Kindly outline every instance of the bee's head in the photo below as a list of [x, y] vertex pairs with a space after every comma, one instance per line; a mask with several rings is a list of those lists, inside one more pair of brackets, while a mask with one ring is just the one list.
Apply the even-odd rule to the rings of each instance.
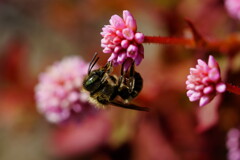
[[84, 89], [85, 89], [90, 92], [93, 92], [99, 88], [102, 83], [102, 80], [105, 72], [102, 69], [102, 68], [95, 70], [89, 73], [86, 77], [83, 82], [83, 85]]
[[108, 62], [105, 66], [98, 69], [92, 71], [92, 69], [99, 59], [100, 58], [95, 56], [97, 56], [97, 54], [96, 52], [92, 60], [89, 65], [88, 72], [88, 74], [85, 78], [83, 82], [83, 88], [90, 92], [93, 92], [97, 90], [103, 82], [103, 79], [105, 75], [105, 73], [109, 73], [111, 70], [112, 66], [111, 62]]

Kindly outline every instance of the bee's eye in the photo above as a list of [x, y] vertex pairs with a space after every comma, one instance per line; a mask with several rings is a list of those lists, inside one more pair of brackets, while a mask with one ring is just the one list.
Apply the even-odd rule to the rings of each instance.
[[99, 76], [97, 75], [92, 75], [86, 82], [86, 86], [87, 86], [91, 85], [99, 79]]
[[93, 75], [90, 75], [88, 79], [87, 78], [83, 84], [84, 88], [89, 91], [92, 92], [96, 90], [101, 84], [101, 77], [100, 79], [99, 75], [95, 74], [91, 74]]

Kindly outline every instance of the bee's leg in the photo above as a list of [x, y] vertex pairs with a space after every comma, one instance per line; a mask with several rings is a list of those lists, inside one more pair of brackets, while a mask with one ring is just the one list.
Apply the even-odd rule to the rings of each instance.
[[151, 110], [147, 107], [142, 107], [132, 104], [125, 104], [119, 101], [114, 100], [116, 101], [111, 101], [110, 103], [118, 107], [123, 107], [121, 108], [136, 110], [140, 111], [144, 111], [148, 112]]
[[109, 75], [108, 75], [111, 71], [112, 73], [112, 63], [109, 61], [105, 64], [104, 69], [105, 67], [105, 72], [106, 72], [101, 80], [101, 83], [103, 83], [108, 79]]
[[124, 80], [124, 77], [126, 73], [126, 71], [124, 71], [124, 66], [125, 62], [124, 62], [121, 67], [121, 74], [118, 80], [118, 87], [120, 87]]
[[130, 99], [129, 98], [130, 94], [128, 84], [127, 86], [128, 80], [127, 76], [126, 78], [127, 75], [126, 75], [128, 71], [129, 70], [125, 71], [124, 68], [124, 64], [123, 62], [121, 70], [121, 74], [118, 80], [118, 86], [117, 84], [118, 92], [119, 96], [124, 100]]
[[130, 77], [133, 77], [134, 75], [135, 69], [134, 64], [136, 63], [132, 62], [130, 69]]
[[104, 68], [105, 68], [107, 73], [113, 72], [112, 71], [112, 64], [109, 60], [105, 65]]
[[101, 84], [105, 83], [107, 80], [109, 76], [106, 74], [105, 74], [101, 80]]
[[134, 89], [135, 85], [135, 81], [134, 74], [135, 74], [134, 61], [131, 66], [130, 71], [129, 84], [130, 94]]

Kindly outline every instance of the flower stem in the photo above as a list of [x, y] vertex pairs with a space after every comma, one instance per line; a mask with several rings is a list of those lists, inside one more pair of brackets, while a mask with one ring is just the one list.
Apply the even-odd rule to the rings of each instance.
[[240, 95], [240, 88], [238, 86], [232, 85], [228, 83], [226, 83], [227, 88], [227, 92], [228, 91], [235, 94]]
[[153, 36], [145, 36], [144, 39], [144, 43], [152, 43], [167, 44], [176, 44], [180, 45], [193, 46], [194, 44], [194, 40], [192, 39], [179, 38], [175, 37], [169, 37]]

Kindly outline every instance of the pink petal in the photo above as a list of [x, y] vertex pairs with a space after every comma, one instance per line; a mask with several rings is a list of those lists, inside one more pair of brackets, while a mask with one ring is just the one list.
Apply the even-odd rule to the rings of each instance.
[[100, 36], [101, 35], [104, 37], [106, 33], [107, 32], [100, 32]]
[[122, 48], [119, 46], [118, 46], [114, 48], [114, 53], [118, 53]]
[[208, 74], [209, 79], [213, 81], [213, 82], [217, 82], [220, 78], [220, 74], [218, 70], [219, 69], [214, 68], [210, 70]]
[[118, 54], [116, 53], [112, 53], [108, 60], [108, 61], [112, 61], [117, 58]]
[[106, 46], [103, 50], [103, 53], [112, 53], [112, 49], [111, 49], [107, 47]]
[[218, 67], [218, 63], [217, 62], [212, 55], [209, 55], [208, 64], [209, 67], [212, 68], [217, 68]]
[[240, 131], [238, 130], [239, 129], [233, 128], [230, 130], [229, 131], [227, 135], [228, 138], [232, 138], [236, 139], [240, 138]]
[[117, 60], [118, 63], [121, 64], [124, 62], [127, 57], [125, 52], [123, 52], [119, 54]]
[[234, 18], [235, 18], [239, 19], [240, 17], [239, 11], [240, 9], [240, 5], [238, 0], [225, 0], [225, 6], [227, 10], [231, 17], [232, 16]]
[[116, 45], [110, 43], [110, 44], [107, 45], [107, 47], [112, 49], [113, 47], [114, 49]]
[[207, 96], [202, 96], [199, 102], [199, 106], [201, 107], [204, 106], [210, 102], [210, 98]]
[[201, 70], [206, 73], [208, 70], [208, 66], [205, 62], [200, 59], [198, 59], [198, 64]]
[[195, 92], [192, 90], [188, 90], [187, 92], [187, 96], [189, 97]]
[[121, 45], [122, 47], [126, 49], [126, 47], [127, 49], [129, 45], [129, 41], [127, 40], [122, 40]]
[[212, 86], [208, 86], [204, 88], [203, 93], [205, 94], [209, 94], [214, 91], [214, 88]]
[[126, 24], [128, 27], [129, 28], [133, 31], [135, 32], [137, 30], [137, 26], [136, 21], [133, 17], [129, 16], [128, 16], [126, 20]]
[[143, 58], [143, 55], [142, 54], [138, 54], [136, 58], [134, 60], [136, 65], [139, 65], [141, 62]]
[[197, 85], [195, 88], [196, 91], [200, 91], [203, 90], [204, 86], [205, 85]]
[[199, 73], [199, 70], [195, 68], [190, 68], [190, 74], [194, 74], [195, 75]]
[[201, 93], [199, 92], [194, 92], [189, 98], [189, 99], [191, 102], [199, 100], [201, 97]]
[[199, 65], [203, 67], [203, 66], [207, 66], [207, 65], [203, 60], [199, 59], [197, 61]]
[[112, 41], [116, 36], [112, 34], [109, 34], [109, 33], [105, 35], [104, 38], [105, 39], [108, 41]]
[[47, 120], [53, 123], [58, 123], [62, 121], [67, 119], [70, 115], [70, 114], [69, 110], [65, 109], [61, 109], [59, 110], [53, 110], [46, 113], [46, 116]]
[[105, 38], [101, 39], [101, 41], [102, 44], [107, 44], [108, 42], [109, 41]]
[[65, 95], [66, 97], [67, 92], [65, 91], [63, 87], [56, 87], [56, 91], [55, 92], [56, 96], [63, 98]]
[[103, 48], [107, 47], [107, 45], [102, 43], [101, 44], [102, 49]]
[[208, 85], [210, 81], [209, 77], [204, 77], [201, 82], [205, 85]]
[[118, 37], [116, 37], [113, 39], [113, 43], [116, 45], [118, 45], [121, 41], [122, 40]]
[[196, 69], [201, 70], [202, 69], [201, 66], [197, 64], [196, 67]]
[[222, 83], [218, 83], [216, 86], [216, 91], [220, 93], [222, 93], [226, 91], [226, 85], [225, 84], [221, 82]]
[[112, 34], [113, 33], [115, 32], [115, 28], [114, 30], [113, 26], [109, 25], [106, 25], [102, 28], [103, 32]]
[[135, 59], [138, 53], [138, 48], [134, 45], [130, 44], [132, 45], [129, 45], [128, 49], [127, 47], [127, 56], [132, 58]]
[[187, 90], [191, 89], [195, 89], [195, 85], [191, 83], [187, 85], [186, 89], [189, 89]]
[[194, 78], [192, 75], [189, 75], [188, 74], [187, 79], [191, 81], [195, 79]]
[[123, 29], [125, 26], [125, 24], [122, 18], [121, 17], [117, 15], [113, 15], [109, 21], [111, 25], [115, 27], [117, 29]]
[[76, 92], [72, 92], [67, 96], [69, 97], [67, 97], [70, 102], [74, 102], [78, 100], [79, 98], [79, 94]]
[[123, 38], [123, 35], [121, 31], [119, 30], [118, 30], [115, 32], [116, 34], [119, 38]]
[[135, 41], [140, 44], [144, 42], [144, 34], [142, 33], [136, 33], [135, 36]]
[[131, 13], [127, 10], [124, 10], [123, 13], [123, 18], [125, 22], [127, 19], [127, 17], [133, 17]]
[[122, 30], [123, 37], [127, 39], [128, 40], [132, 40], [134, 37], [134, 33], [131, 29], [127, 28], [126, 28]]

